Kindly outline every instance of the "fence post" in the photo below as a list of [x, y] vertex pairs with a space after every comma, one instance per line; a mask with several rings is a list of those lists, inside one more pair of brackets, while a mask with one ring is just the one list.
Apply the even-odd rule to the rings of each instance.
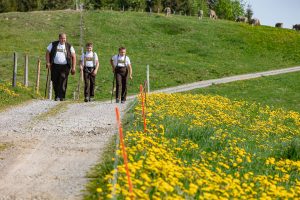
[[39, 90], [40, 78], [40, 58], [38, 59], [37, 70], [36, 85], [36, 94], [39, 94]]
[[24, 76], [24, 86], [27, 87], [28, 87], [28, 54], [26, 54], [25, 57], [25, 61]]
[[12, 87], [16, 87], [17, 75], [17, 54], [18, 53], [14, 52], [14, 63], [13, 74]]
[[149, 76], [150, 72], [149, 69], [150, 71], [149, 66], [148, 64], [147, 66], [147, 90], [149, 94], [150, 92], [150, 82], [149, 77], [150, 75]]

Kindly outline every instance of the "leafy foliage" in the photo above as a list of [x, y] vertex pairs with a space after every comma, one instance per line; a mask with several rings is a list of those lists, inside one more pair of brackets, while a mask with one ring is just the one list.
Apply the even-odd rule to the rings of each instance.
[[247, 6], [245, 17], [246, 16], [248, 20], [249, 23], [250, 21], [251, 20], [253, 15], [253, 11], [250, 5]]
[[211, 9], [216, 10], [219, 17], [225, 19], [234, 20], [238, 15], [243, 15], [244, 11], [244, 5], [243, 0], [86, 0], [82, 1], [78, 0], [11, 0], [0, 0], [0, 12], [21, 11], [47, 10], [52, 9], [58, 9], [75, 8], [78, 3], [84, 3], [86, 9], [92, 10], [97, 9], [101, 9], [103, 8], [117, 10], [144, 10], [148, 12], [163, 12], [166, 7], [170, 7], [173, 13], [188, 15], [196, 15], [199, 10], [203, 10], [205, 16], [208, 14], [208, 10]]
[[0, 13], [3, 12], [18, 11], [22, 12], [38, 10], [58, 9], [74, 8], [75, 5], [73, 0], [0, 0]]

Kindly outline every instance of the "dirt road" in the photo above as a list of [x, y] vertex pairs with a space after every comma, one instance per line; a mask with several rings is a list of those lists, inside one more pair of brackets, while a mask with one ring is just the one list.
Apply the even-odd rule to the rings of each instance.
[[[0, 199], [75, 199], [81, 199], [84, 186], [87, 181], [85, 177], [86, 173], [97, 161], [101, 152], [110, 141], [116, 129], [114, 109], [116, 104], [95, 102], [89, 103], [82, 103], [60, 102], [36, 100], [26, 105], [16, 107], [6, 112], [0, 113], [0, 140], [11, 145], [6, 151], [0, 152]], [[121, 110], [124, 110], [125, 105], [119, 104]]]

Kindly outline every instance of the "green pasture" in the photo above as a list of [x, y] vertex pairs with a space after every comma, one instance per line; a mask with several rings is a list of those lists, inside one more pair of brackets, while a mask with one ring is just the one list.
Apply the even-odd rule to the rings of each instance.
[[[83, 44], [91, 40], [94, 44], [94, 49], [98, 53], [101, 66], [97, 78], [96, 99], [108, 99], [111, 94], [112, 79], [113, 77], [109, 63], [111, 56], [117, 53], [118, 46], [126, 46], [133, 66], [133, 81], [129, 82], [129, 94], [137, 93], [139, 86], [146, 78], [146, 65], [150, 65], [151, 90], [214, 78], [293, 66], [300, 64], [300, 35], [294, 30], [272, 28], [264, 26], [256, 27], [224, 20], [212, 20], [205, 18], [200, 21], [196, 17], [186, 16], [174, 16], [168, 17], [158, 14], [149, 15], [141, 12], [87, 11], [83, 13]], [[45, 51], [48, 44], [58, 38], [58, 33], [67, 32], [67, 39], [76, 49], [78, 60], [81, 54], [80, 37], [80, 12], [66, 10], [64, 11], [44, 11], [21, 13], [8, 13], [0, 14], [0, 21], [2, 29], [0, 36], [0, 81], [11, 81], [12, 76], [13, 52], [17, 52], [19, 57], [18, 66], [18, 80], [23, 81], [24, 55], [29, 54], [30, 87], [35, 85], [37, 60], [41, 58], [41, 91], [44, 90], [46, 77], [45, 62]], [[76, 88], [79, 77], [78, 73], [70, 77], [67, 94], [70, 100], [73, 96], [73, 92]]]

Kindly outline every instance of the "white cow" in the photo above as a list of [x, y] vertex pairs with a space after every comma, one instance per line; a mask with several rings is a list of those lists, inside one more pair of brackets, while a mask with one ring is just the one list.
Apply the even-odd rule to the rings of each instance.
[[199, 20], [202, 19], [203, 15], [203, 10], [199, 10], [198, 13], [198, 18]]
[[217, 19], [218, 18], [215, 11], [214, 10], [210, 10], [209, 13], [210, 18], [213, 19]]

